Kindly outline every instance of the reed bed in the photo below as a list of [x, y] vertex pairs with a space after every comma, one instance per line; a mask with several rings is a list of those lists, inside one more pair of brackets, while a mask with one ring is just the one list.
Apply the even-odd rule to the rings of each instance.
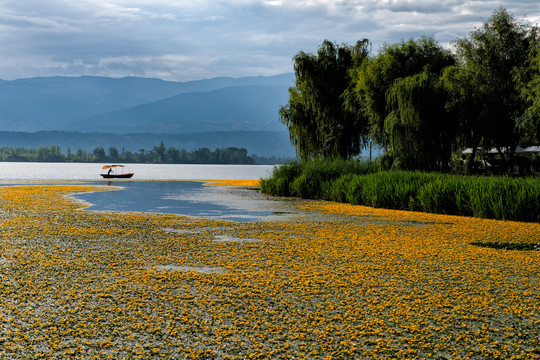
[[366, 164], [350, 165], [358, 162], [313, 161], [304, 164], [299, 162], [289, 163], [275, 169], [272, 177], [261, 181], [261, 191], [270, 194], [284, 196], [293, 196], [312, 199], [321, 199], [382, 208], [479, 217], [505, 220], [540, 222], [540, 179], [531, 177], [527, 178], [514, 178], [506, 176], [469, 176], [433, 173], [398, 171], [377, 171], [371, 166]]
[[[292, 222], [235, 223], [160, 214], [126, 213], [92, 213], [78, 210], [84, 205], [64, 195], [104, 188], [81, 186], [16, 186], [0, 188], [0, 359], [328, 359], [451, 359], [539, 359], [540, 351], [540, 251], [531, 250], [539, 242], [540, 224], [514, 222], [390, 210], [323, 201], [294, 201], [299, 218]], [[531, 244], [514, 250], [473, 245], [490, 243]]]

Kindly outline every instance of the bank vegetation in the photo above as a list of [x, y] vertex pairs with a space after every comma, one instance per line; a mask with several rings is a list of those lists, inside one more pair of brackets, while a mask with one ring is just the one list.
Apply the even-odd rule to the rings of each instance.
[[[503, 8], [498, 8], [481, 27], [471, 32], [469, 37], [453, 41], [454, 51], [450, 50], [428, 37], [385, 45], [374, 55], [369, 40], [360, 40], [353, 46], [335, 44], [325, 40], [316, 54], [301, 52], [294, 57], [295, 87], [289, 88], [289, 102], [280, 109], [280, 119], [288, 127], [291, 141], [296, 148], [300, 160], [276, 168], [271, 178], [261, 181], [262, 192], [277, 195], [330, 200], [385, 208], [523, 221], [540, 221], [540, 182], [538, 177], [527, 176], [538, 172], [538, 153], [519, 154], [522, 148], [536, 149], [540, 143], [540, 33], [537, 26], [515, 18]], [[366, 148], [377, 148], [382, 154], [373, 162], [358, 162], [358, 155]], [[468, 176], [453, 174], [457, 169]]]
[[484, 176], [467, 176], [429, 172], [397, 170], [378, 171], [376, 163], [362, 163], [350, 160], [332, 161], [318, 160], [305, 162], [298, 161], [289, 163], [276, 167], [271, 178], [262, 180], [260, 184], [263, 192], [280, 196], [294, 196], [309, 199], [321, 199], [380, 208], [417, 211], [433, 213], [469, 216], [507, 220], [540, 222], [540, 181], [534, 177]]
[[472, 173], [477, 171], [479, 149], [492, 149], [498, 154], [498, 169], [507, 173], [513, 172], [518, 148], [540, 145], [540, 33], [537, 26], [516, 18], [503, 8], [498, 8], [482, 26], [471, 32], [469, 37], [455, 40], [451, 50], [428, 36], [384, 45], [375, 54], [368, 39], [362, 39], [352, 46], [324, 41], [316, 54], [300, 52], [293, 58], [296, 78], [295, 86], [289, 89], [289, 102], [280, 109], [280, 119], [288, 128], [291, 140], [301, 159], [326, 158], [348, 159], [356, 157], [363, 149], [375, 147], [381, 150], [388, 169], [435, 171], [449, 172], [453, 154], [466, 148], [472, 149], [465, 159], [467, 172]]
[[73, 153], [69, 147], [64, 154], [59, 146], [40, 146], [36, 149], [26, 148], [12, 148], [8, 147], [0, 148], [0, 161], [11, 162], [79, 162], [83, 163], [92, 162], [150, 163], [159, 164], [274, 164], [284, 160], [274, 157], [262, 157], [255, 155], [248, 155], [247, 149], [234, 147], [210, 149], [205, 147], [190, 151], [173, 147], [166, 147], [162, 141], [159, 146], [154, 146], [151, 150], [141, 149], [137, 152], [119, 150], [115, 147], [109, 147], [107, 151], [102, 147], [97, 147], [91, 152], [80, 149]]

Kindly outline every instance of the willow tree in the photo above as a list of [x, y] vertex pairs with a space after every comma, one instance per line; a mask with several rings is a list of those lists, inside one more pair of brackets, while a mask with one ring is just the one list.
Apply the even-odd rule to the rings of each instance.
[[523, 146], [540, 144], [540, 43], [539, 48], [532, 51], [531, 54], [531, 61], [528, 74], [529, 78], [522, 88], [522, 96], [526, 99], [529, 106], [523, 118], [522, 127], [524, 131], [522, 142]]
[[367, 60], [353, 72], [354, 91], [349, 94], [356, 98], [356, 102], [361, 104], [363, 112], [369, 120], [370, 136], [373, 140], [387, 150], [390, 150], [390, 135], [388, 131], [389, 127], [385, 125], [388, 116], [392, 115], [395, 120], [396, 111], [388, 101], [389, 91], [398, 79], [402, 79], [422, 73], [428, 65], [430, 72], [438, 76], [444, 68], [455, 63], [455, 59], [449, 51], [442, 48], [433, 38], [423, 37], [417, 40], [410, 40], [383, 46], [377, 56]]
[[482, 99], [482, 108], [485, 113], [480, 119], [484, 144], [490, 147], [496, 147], [509, 170], [512, 166], [515, 149], [521, 144], [533, 118], [527, 115], [527, 110], [532, 106], [532, 99], [523, 95], [523, 88], [532, 81], [530, 69], [534, 51], [538, 48], [540, 38], [538, 28], [522, 21], [518, 21], [502, 7], [493, 13], [492, 17], [485, 22], [481, 28], [477, 29], [470, 34], [470, 38], [461, 39], [456, 42], [461, 69], [475, 86], [475, 90]]
[[[381, 146], [394, 158], [398, 160], [395, 165], [404, 168], [434, 168], [438, 166], [444, 167], [443, 163], [449, 156], [449, 146], [446, 141], [453, 134], [444, 132], [451, 129], [445, 107], [445, 93], [439, 85], [439, 77], [443, 69], [455, 63], [455, 58], [449, 51], [443, 48], [432, 38], [423, 37], [417, 40], [410, 40], [384, 46], [376, 56], [367, 60], [353, 72], [353, 90], [349, 93], [361, 107], [363, 114], [368, 118], [370, 137]], [[446, 142], [438, 147], [433, 144], [436, 138]], [[436, 155], [427, 153], [435, 150]]]
[[446, 170], [449, 164], [452, 151], [455, 141], [456, 127], [452, 114], [445, 109], [448, 96], [439, 76], [431, 72], [427, 66], [421, 73], [403, 78], [397, 79], [387, 92], [387, 106], [391, 111], [385, 120], [385, 129], [389, 136], [389, 145], [396, 162], [396, 167], [410, 169], [433, 170]]
[[329, 41], [325, 40], [318, 50], [317, 55], [303, 52], [298, 53], [293, 59], [296, 79], [295, 86], [289, 89], [289, 103], [279, 109], [280, 121], [288, 127], [291, 141], [302, 159], [306, 159], [318, 157], [333, 158], [348, 158], [359, 153], [363, 144], [366, 127], [362, 117], [359, 113], [349, 111], [345, 108], [343, 95], [350, 85], [350, 70], [361, 63], [368, 55], [369, 42], [365, 40], [359, 41], [353, 46], [343, 45], [339, 46]]
[[455, 142], [457, 147], [462, 148], [472, 148], [472, 155], [467, 163], [467, 169], [469, 173], [474, 172], [476, 167], [475, 157], [479, 148], [486, 146], [486, 134], [485, 130], [489, 125], [489, 101], [485, 98], [487, 94], [478, 90], [479, 85], [470, 70], [466, 69], [459, 65], [455, 65], [447, 68], [443, 71], [442, 81], [447, 92], [448, 96], [447, 108], [453, 113], [456, 127], [456, 133]]

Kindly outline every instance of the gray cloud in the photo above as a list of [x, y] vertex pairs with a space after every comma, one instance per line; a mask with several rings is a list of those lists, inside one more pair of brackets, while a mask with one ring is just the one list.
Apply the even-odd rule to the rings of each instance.
[[0, 60], [0, 78], [9, 79], [25, 77], [63, 75], [137, 76], [156, 77], [172, 80], [185, 80], [225, 76], [268, 75], [292, 71], [292, 57], [300, 51], [315, 52], [324, 39], [351, 44], [362, 38], [371, 40], [375, 50], [383, 44], [426, 35], [444, 43], [466, 36], [490, 17], [493, 11], [503, 5], [518, 18], [525, 16], [533, 23], [540, 22], [540, 11], [536, 1], [427, 0], [210, 0], [189, 1], [185, 0], [30, 0], [16, 2], [0, 0], [0, 45], [3, 54]]

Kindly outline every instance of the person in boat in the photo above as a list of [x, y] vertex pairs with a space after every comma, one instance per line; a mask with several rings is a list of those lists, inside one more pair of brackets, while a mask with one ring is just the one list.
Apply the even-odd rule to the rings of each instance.
[[112, 169], [111, 167], [108, 171], [108, 175], [111, 175]]

